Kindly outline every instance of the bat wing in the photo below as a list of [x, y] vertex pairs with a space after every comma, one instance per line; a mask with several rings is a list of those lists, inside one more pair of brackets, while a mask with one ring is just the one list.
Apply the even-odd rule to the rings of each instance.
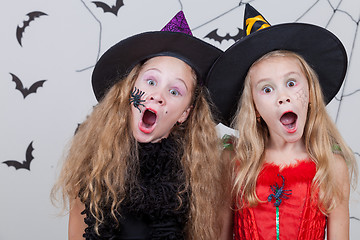
[[204, 38], [208, 38], [216, 41], [220, 43], [221, 43], [224, 38], [218, 35], [217, 32], [218, 29], [216, 29], [207, 34]]
[[28, 147], [26, 151], [25, 159], [26, 159], [23, 163], [23, 168], [27, 168], [25, 169], [30, 170], [30, 164], [31, 162], [34, 158], [32, 154], [33, 150], [34, 150], [33, 145], [32, 147], [33, 142], [31, 142]]
[[17, 170], [21, 168], [23, 168], [23, 164], [15, 160], [7, 160], [9, 161], [4, 161], [3, 163], [10, 167], [12, 166], [13, 167]]
[[16, 35], [17, 40], [20, 45], [21, 47], [22, 45], [22, 41], [21, 43], [23, 33], [25, 28], [24, 26], [22, 27], [17, 26]]
[[243, 30], [239, 28], [238, 29], [238, 34], [234, 36], [231, 36], [231, 40], [232, 39], [236, 42], [237, 41], [243, 37], [245, 36], [243, 35], [245, 35]]
[[3, 163], [10, 167], [11, 166], [15, 168], [17, 170], [21, 168], [26, 169], [30, 171], [30, 164], [31, 162], [34, 158], [32, 154], [32, 153], [34, 149], [32, 145], [33, 142], [31, 142], [28, 147], [26, 151], [25, 158], [26, 160], [21, 163], [21, 162], [15, 160], [11, 160], [5, 161]]
[[124, 5], [123, 0], [117, 0], [116, 3], [117, 4], [113, 7], [114, 11], [113, 13], [116, 15], [117, 15], [119, 9]]
[[32, 93], [36, 93], [36, 92], [38, 88], [43, 86], [43, 83], [47, 80], [41, 80], [39, 81], [38, 81], [31, 85], [31, 86], [28, 91], [28, 94]]
[[22, 94], [24, 98], [27, 96], [27, 89], [24, 88], [22, 83], [20, 79], [14, 74], [10, 73], [10, 74], [12, 77], [12, 81], [16, 83], [16, 85], [15, 89], [19, 90]]
[[22, 42], [21, 42], [23, 34], [25, 30], [25, 28], [29, 26], [31, 21], [32, 21], [36, 18], [48, 14], [39, 11], [35, 11], [27, 14], [27, 15], [29, 18], [28, 20], [24, 21], [23, 22], [23, 26], [21, 27], [17, 26], [16, 35], [18, 41], [21, 46], [22, 46]]
[[96, 6], [96, 7], [100, 8], [105, 12], [103, 13], [108, 12], [112, 12], [112, 8], [105, 3], [98, 1], [93, 1], [92, 4], [93, 2]]

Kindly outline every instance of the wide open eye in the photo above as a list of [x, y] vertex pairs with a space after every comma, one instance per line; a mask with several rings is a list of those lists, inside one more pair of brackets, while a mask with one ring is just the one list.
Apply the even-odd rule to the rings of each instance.
[[171, 95], [178, 96], [180, 94], [178, 90], [174, 89], [170, 89], [170, 91], [169, 91]]
[[287, 87], [294, 87], [296, 84], [297, 83], [293, 80], [289, 80], [287, 83]]
[[265, 93], [269, 93], [273, 91], [273, 88], [269, 86], [264, 86], [266, 87], [263, 87], [262, 91]]
[[147, 83], [152, 86], [156, 86], [156, 82], [154, 80], [150, 79], [146, 81], [148, 82]]

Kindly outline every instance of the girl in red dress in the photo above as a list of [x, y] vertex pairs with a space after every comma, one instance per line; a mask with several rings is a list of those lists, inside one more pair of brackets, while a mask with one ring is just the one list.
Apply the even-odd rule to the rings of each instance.
[[[349, 239], [349, 203], [350, 181], [352, 177], [356, 177], [356, 164], [353, 152], [346, 144], [327, 112], [325, 106], [337, 93], [345, 76], [347, 65], [347, 58], [345, 50], [339, 39], [327, 30], [313, 25], [297, 23], [283, 24], [272, 26], [251, 6], [247, 4], [245, 14], [244, 27], [247, 36], [230, 47], [218, 60], [209, 75], [208, 85], [214, 101], [226, 121], [236, 113], [231, 125], [240, 132], [235, 142], [235, 173], [233, 190], [235, 194], [234, 239], [324, 239], [327, 226], [327, 239]], [[234, 109], [232, 103], [237, 101], [241, 94], [238, 108]], [[228, 89], [227, 96], [217, 94]], [[217, 86], [220, 78], [224, 79], [221, 86]]]

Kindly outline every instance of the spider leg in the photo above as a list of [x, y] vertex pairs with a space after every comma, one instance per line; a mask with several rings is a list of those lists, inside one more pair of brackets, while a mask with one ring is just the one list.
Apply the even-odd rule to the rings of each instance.
[[268, 202], [271, 202], [273, 197], [275, 198], [274, 194], [270, 194], [268, 197]]
[[274, 206], [279, 207], [282, 202], [282, 200], [281, 199], [277, 199], [274, 204]]
[[134, 103], [134, 106], [138, 109], [141, 114], [141, 111], [139, 107], [138, 106], [137, 104], [136, 107]]

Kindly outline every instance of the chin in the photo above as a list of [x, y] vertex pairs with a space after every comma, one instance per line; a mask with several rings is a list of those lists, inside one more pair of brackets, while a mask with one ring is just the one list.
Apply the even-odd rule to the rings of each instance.
[[293, 143], [298, 142], [298, 141], [303, 139], [303, 135], [301, 132], [301, 134], [297, 132], [296, 134], [291, 136], [287, 137], [286, 141], [290, 143]]
[[142, 133], [141, 131], [136, 133], [134, 132], [133, 131], [133, 135], [137, 142], [142, 143], [150, 143], [148, 142], [155, 143], [161, 141], [161, 139], [168, 137], [166, 136], [158, 136], [154, 134], [150, 134]]
[[136, 141], [140, 143], [147, 143], [152, 141], [152, 136], [150, 135], [139, 132], [133, 132], [133, 135]]

